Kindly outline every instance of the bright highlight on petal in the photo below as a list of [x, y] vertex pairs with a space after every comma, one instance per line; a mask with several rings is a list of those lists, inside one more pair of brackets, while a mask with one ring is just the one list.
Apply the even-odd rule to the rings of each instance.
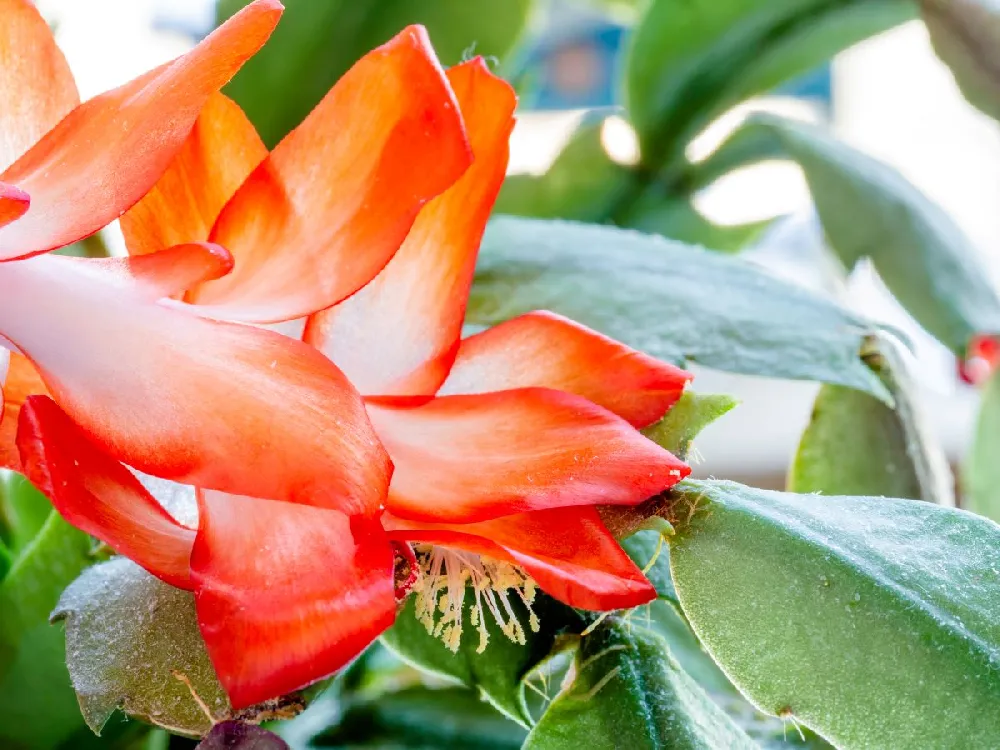
[[300, 317], [336, 304], [369, 282], [386, 264], [404, 240], [421, 206], [451, 185], [469, 167], [471, 156], [456, 102], [422, 27], [412, 27], [355, 63], [299, 127], [287, 136], [255, 171], [223, 211], [210, 238], [233, 252], [236, 264], [233, 274], [199, 288], [189, 301], [217, 307], [220, 318], [258, 322], [276, 322]]
[[47, 496], [61, 515], [73, 525], [105, 542], [119, 553], [127, 556], [167, 583], [180, 588], [190, 589], [189, 563], [196, 532], [179, 525], [142, 486], [128, 470], [93, 444], [85, 433], [48, 397], [32, 395], [23, 407], [17, 439], [24, 471], [29, 480]]
[[[222, 87], [265, 42], [280, 17], [282, 6], [277, 0], [256, 0], [225, 23], [187, 54], [119, 88], [89, 100], [72, 111], [43, 138], [0, 175], [0, 181], [15, 184], [33, 197], [30, 208], [21, 219], [0, 229], [0, 259], [41, 253], [86, 237], [120, 216], [151, 188], [180, 149], [208, 98]], [[44, 93], [48, 84], [38, 84]]]
[[553, 313], [540, 311], [523, 315], [463, 340], [449, 375], [440, 391], [441, 395], [477, 393], [525, 387], [547, 387], [579, 395], [605, 408], [640, 428], [659, 420], [679, 398], [692, 377], [690, 373], [644, 354], [575, 322]]
[[[35, 363], [58, 404], [107, 452], [140, 471], [198, 486], [334, 508], [368, 516], [378, 512], [392, 468], [367, 419], [359, 396], [335, 366], [310, 346], [269, 331], [211, 321], [148, 300], [148, 288], [124, 289], [121, 274], [99, 274], [102, 266], [71, 258], [44, 256], [0, 265], [0, 314], [4, 334]], [[141, 261], [155, 263], [155, 256], [148, 256]]]
[[53, 127], [79, 103], [79, 95], [67, 62], [56, 44], [49, 26], [30, 0], [0, 0], [0, 109], [0, 172], [4, 171]]
[[379, 522], [348, 518], [342, 513], [286, 503], [205, 492], [200, 503], [201, 521], [192, 559], [192, 576], [197, 586], [196, 600], [199, 622], [212, 662], [236, 709], [293, 691], [343, 667], [394, 621], [396, 608], [393, 580], [393, 552]]
[[387, 400], [367, 401], [368, 411], [377, 432], [396, 466], [386, 507], [393, 515], [413, 520], [443, 523], [469, 523], [532, 510], [570, 506], [636, 504], [667, 489], [689, 473], [688, 466], [643, 436], [622, 419], [580, 397], [554, 390], [533, 388], [474, 395], [439, 397], [417, 407], [390, 404]]
[[310, 317], [304, 339], [325, 352], [339, 366], [364, 395], [432, 395], [446, 378], [460, 334], [479, 244], [506, 170], [516, 97], [510, 85], [490, 73], [481, 58], [448, 70], [448, 80], [454, 88], [476, 160], [456, 184], [423, 208], [398, 253], [372, 282], [337, 306]]

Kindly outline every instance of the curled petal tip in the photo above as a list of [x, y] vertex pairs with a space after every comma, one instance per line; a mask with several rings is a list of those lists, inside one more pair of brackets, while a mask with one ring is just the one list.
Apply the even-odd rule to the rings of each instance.
[[205, 257], [213, 259], [216, 264], [212, 270], [215, 275], [213, 278], [218, 278], [227, 274], [232, 271], [235, 265], [235, 260], [229, 250], [219, 244], [207, 242], [199, 242], [195, 243], [188, 243], [199, 248], [203, 252]]

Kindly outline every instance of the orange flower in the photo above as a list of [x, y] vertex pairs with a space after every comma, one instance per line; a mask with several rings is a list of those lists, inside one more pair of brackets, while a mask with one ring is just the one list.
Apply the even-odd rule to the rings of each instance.
[[[361, 393], [375, 432], [396, 466], [382, 510], [374, 515], [367, 506], [254, 490], [199, 489], [197, 527], [180, 525], [127, 470], [92, 444], [49, 401], [28, 401], [18, 438], [24, 463], [64, 516], [172, 584], [195, 590], [200, 626], [219, 676], [237, 707], [295, 689], [339, 667], [393, 620], [391, 542], [415, 543], [424, 577], [418, 585], [430, 620], [456, 646], [466, 581], [476, 584], [477, 606], [492, 611], [512, 638], [523, 636], [523, 625], [511, 621], [506, 598], [516, 588], [529, 605], [534, 584], [569, 605], [598, 610], [632, 606], [652, 600], [656, 592], [602, 524], [596, 505], [633, 505], [668, 488], [688, 473], [688, 467], [637, 432], [666, 413], [691, 376], [550, 312], [531, 313], [462, 341], [460, 335], [479, 242], [506, 169], [515, 102], [513, 91], [478, 59], [442, 72], [422, 29], [413, 26], [354, 65], [299, 128], [268, 154], [238, 107], [220, 95], [211, 99], [181, 152], [154, 189], [121, 220], [135, 262], [182, 242], [227, 247], [236, 263], [232, 273], [190, 285], [169, 306], [214, 318], [257, 323], [286, 322], [309, 315], [303, 339], [327, 355]], [[319, 470], [307, 442], [290, 444], [280, 455], [301, 451], [301, 474]], [[440, 595], [450, 603], [445, 622], [433, 622]], [[274, 430], [288, 412], [274, 410]], [[450, 573], [461, 589], [445, 591]], [[316, 422], [316, 441], [327, 428]]]
[[[81, 528], [100, 527], [126, 551], [134, 547], [154, 560], [151, 566], [176, 585], [193, 587], [188, 568], [194, 532], [179, 526], [154, 502], [153, 515], [144, 514], [137, 482], [124, 465], [178, 481], [236, 495], [253, 493], [305, 517], [324, 506], [323, 520], [306, 526], [324, 533], [315, 546], [348, 575], [350, 559], [368, 560], [364, 569], [380, 581], [371, 591], [376, 612], [366, 611], [358, 630], [368, 642], [393, 616], [392, 556], [377, 518], [386, 495], [392, 464], [375, 436], [358, 393], [330, 361], [308, 345], [270, 331], [206, 319], [171, 305], [170, 296], [232, 270], [233, 257], [221, 247], [205, 243], [181, 244], [129, 259], [90, 260], [44, 255], [46, 251], [88, 235], [121, 214], [152, 188], [185, 144], [203, 107], [267, 38], [280, 18], [281, 6], [276, 0], [255, 0], [187, 54], [115, 90], [79, 105], [71, 76], [46, 24], [28, 0], [0, 0], [0, 221], [0, 344], [0, 376], [6, 395], [0, 427], [0, 459], [5, 467], [21, 469]], [[340, 665], [344, 657], [330, 655], [274, 686], [288, 690]], [[295, 549], [255, 550], [262, 567], [281, 569]], [[453, 112], [445, 136], [464, 148], [460, 117]], [[312, 656], [295, 652], [292, 643], [287, 660], [301, 670]], [[266, 579], [237, 582], [266, 590], [277, 578], [269, 571]], [[185, 544], [183, 566], [171, 574], [179, 546]], [[85, 504], [90, 520], [72, 511], [74, 501]], [[439, 100], [451, 101], [442, 74]], [[313, 589], [316, 607], [331, 606]], [[19, 424], [19, 451], [13, 450], [14, 428]], [[270, 672], [247, 677], [259, 684]]]
[[[126, 85], [81, 104], [72, 75], [47, 25], [29, 0], [0, 0], [0, 185], [0, 262], [0, 300], [0, 342], [26, 350], [61, 349], [49, 375], [57, 390], [73, 379], [73, 341], [92, 359], [96, 348], [115, 345], [97, 323], [84, 334], [91, 297], [107, 296], [112, 284], [170, 284], [179, 281], [163, 278], [164, 263], [130, 265], [93, 263], [55, 257], [13, 262], [83, 239], [119, 216], [151, 188], [183, 144], [203, 105], [267, 39], [281, 14], [280, 2], [261, 0], [245, 10], [190, 53]], [[19, 467], [13, 444], [18, 412], [27, 394], [43, 391], [36, 371], [18, 354], [9, 363], [7, 349], [0, 348], [0, 386], [4, 386], [6, 402], [0, 428], [0, 466]], [[230, 261], [225, 254], [191, 250], [191, 274], [223, 273]], [[92, 371], [88, 382], [73, 383], [83, 393], [93, 389], [100, 374]], [[59, 307], [76, 307], [64, 320]], [[48, 282], [48, 276], [59, 276], [59, 283]]]
[[691, 376], [553, 313], [533, 312], [460, 341], [478, 247], [506, 170], [516, 97], [508, 85], [490, 73], [481, 59], [452, 68], [449, 73], [470, 137], [476, 161], [460, 180], [423, 210], [399, 252], [373, 282], [342, 303], [310, 317], [303, 337], [331, 357], [365, 397], [368, 413], [395, 466], [383, 522], [392, 539], [417, 543], [425, 576], [418, 584], [418, 612], [455, 648], [460, 637], [466, 581], [474, 584], [481, 642], [485, 640], [484, 616], [491, 613], [511, 638], [522, 639], [524, 626], [512, 619], [505, 589], [516, 589], [529, 605], [533, 584], [567, 604], [597, 611], [646, 604], [656, 593], [601, 522], [596, 505], [635, 504], [670, 487], [688, 473], [689, 468], [635, 430], [658, 420], [679, 397]]

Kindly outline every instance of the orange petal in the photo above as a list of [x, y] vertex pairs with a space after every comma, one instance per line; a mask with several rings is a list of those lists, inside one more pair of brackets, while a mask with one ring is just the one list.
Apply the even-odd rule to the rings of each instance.
[[18, 221], [0, 229], [0, 258], [36, 254], [70, 243], [88, 235], [122, 215], [154, 185], [183, 144], [207, 99], [227, 82], [264, 43], [278, 21], [283, 6], [276, 0], [256, 0], [220, 27], [187, 54], [119, 88], [91, 99], [70, 112], [60, 123], [1, 175], [0, 180], [18, 185], [33, 197], [29, 211]]
[[33, 4], [27, 0], [0, 0], [0, 136], [0, 173], [32, 146], [79, 103], [79, 95], [67, 62], [56, 44], [50, 28]]
[[443, 382], [457, 346], [479, 245], [490, 213], [506, 171], [516, 97], [510, 86], [490, 73], [481, 58], [448, 70], [448, 76], [460, 105], [476, 161], [454, 186], [423, 208], [398, 253], [372, 282], [337, 306], [311, 316], [304, 339], [321, 349], [339, 365], [362, 393], [384, 395], [433, 394]]
[[87, 259], [75, 259], [83, 272], [94, 273], [105, 281], [119, 284], [126, 289], [134, 289], [150, 299], [154, 300], [177, 295], [200, 282], [221, 277], [233, 268], [233, 260], [228, 251], [217, 245], [199, 242], [178, 245], [146, 255], [133, 256], [125, 258]]
[[350, 513], [375, 514], [384, 497], [392, 468], [367, 419], [361, 399], [340, 371], [320, 353], [304, 343], [266, 330], [202, 319], [170, 300], [158, 303], [148, 299], [147, 289], [125, 289], [121, 276], [105, 278], [77, 259], [48, 255], [0, 265], [0, 332], [35, 363], [55, 399], [94, 440], [117, 459], [146, 473], [192, 485], [339, 508]]
[[25, 474], [31, 482], [49, 498], [58, 512], [73, 525], [103, 541], [118, 552], [132, 559], [154, 575], [175, 587], [191, 589], [190, 560], [196, 533], [174, 520], [127, 469], [91, 442], [86, 434], [49, 397], [31, 396], [22, 411], [17, 439]]
[[218, 317], [257, 322], [275, 322], [299, 317], [333, 305], [368, 283], [385, 265], [400, 246], [422, 205], [452, 184], [470, 164], [471, 156], [455, 99], [422, 28], [412, 26], [356, 63], [296, 130], [289, 134], [255, 171], [222, 212], [210, 239], [228, 248], [236, 259], [236, 269], [227, 277], [200, 287], [189, 299], [199, 304], [224, 306]]
[[470, 523], [533, 510], [580, 505], [636, 504], [665, 490], [690, 473], [688, 467], [613, 414], [577, 396], [549, 389], [531, 388], [485, 394], [438, 397], [420, 406], [393, 405], [387, 400], [367, 401], [370, 418], [396, 467], [386, 508], [396, 516], [413, 520], [443, 523]]
[[382, 521], [392, 539], [435, 544], [458, 548], [516, 564], [531, 576], [543, 591], [566, 604], [583, 609], [600, 611], [627, 608], [647, 603], [656, 597], [655, 589], [606, 528], [593, 506], [544, 510], [508, 516], [480, 523], [445, 526], [408, 521], [386, 514]]
[[681, 369], [653, 358], [581, 325], [553, 313], [539, 311], [523, 315], [463, 340], [450, 373], [440, 391], [440, 395], [478, 393], [525, 387], [547, 387], [579, 395], [613, 412], [637, 427], [644, 427], [661, 418], [679, 398], [692, 375]]
[[388, 539], [377, 521], [354, 520], [339, 512], [286, 503], [207, 492], [200, 499], [200, 526], [192, 558], [198, 619], [213, 665], [236, 710], [290, 692], [332, 674], [354, 658], [394, 621], [396, 607], [393, 586], [393, 556]]
[[26, 213], [30, 206], [30, 197], [23, 191], [12, 185], [0, 183], [0, 228], [18, 219]]
[[20, 460], [15, 441], [19, 415], [23, 405], [30, 395], [47, 395], [48, 392], [37, 371], [28, 359], [21, 354], [9, 352], [5, 349], [0, 348], [0, 361], [5, 362], [5, 367], [0, 367], [2, 386], [2, 412], [0, 412], [0, 467], [20, 471]]
[[267, 155], [267, 150], [253, 126], [237, 104], [220, 93], [214, 93], [209, 99], [183, 146], [159, 181], [141, 200], [121, 217], [121, 226], [129, 252], [133, 255], [150, 253], [178, 244], [207, 241], [211, 230], [223, 207], [245, 180]]

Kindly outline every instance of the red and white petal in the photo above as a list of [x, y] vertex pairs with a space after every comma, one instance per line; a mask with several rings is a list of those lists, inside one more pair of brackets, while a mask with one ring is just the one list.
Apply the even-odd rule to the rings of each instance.
[[373, 425], [395, 465], [386, 509], [398, 517], [421, 521], [444, 523], [470, 523], [528, 511], [580, 505], [633, 505], [665, 490], [690, 473], [689, 467], [645, 437], [620, 418], [582, 398], [554, 390], [535, 388], [482, 394], [439, 397], [419, 406], [406, 406], [383, 399], [366, 401]]
[[433, 394], [445, 379], [459, 339], [478, 249], [490, 213], [506, 171], [516, 97], [509, 84], [491, 74], [481, 58], [450, 69], [447, 75], [457, 97], [476, 161], [454, 185], [423, 208], [398, 253], [372, 282], [338, 305], [311, 317], [304, 339], [322, 350], [342, 368], [362, 394], [393, 395]]
[[463, 340], [449, 375], [440, 391], [440, 395], [479, 393], [523, 387], [547, 387], [579, 395], [613, 412], [637, 427], [644, 427], [660, 419], [678, 399], [693, 376], [684, 370], [644, 354], [575, 322], [550, 312], [538, 311], [520, 316]]
[[30, 206], [30, 198], [27, 193], [14, 186], [0, 182], [0, 228], [18, 219], [26, 213]]
[[0, 0], [0, 127], [0, 173], [31, 147], [79, 103], [79, 95], [67, 62], [56, 44], [50, 28], [30, 0]]
[[196, 586], [196, 605], [199, 624], [216, 671], [236, 710], [290, 692], [326, 677], [347, 664], [394, 622], [396, 607], [393, 580], [393, 553], [387, 537], [377, 521], [348, 517], [340, 512], [268, 500], [204, 492], [200, 504], [200, 526], [192, 558], [192, 577]]
[[153, 188], [134, 206], [121, 217], [121, 226], [129, 253], [133, 255], [151, 253], [179, 244], [207, 241], [211, 230], [223, 207], [251, 173], [267, 156], [267, 150], [250, 121], [236, 103], [220, 93], [215, 93], [208, 100], [183, 146]]
[[146, 473], [197, 486], [336, 508], [355, 514], [376, 514], [387, 490], [391, 466], [369, 423], [360, 397], [340, 371], [318, 351], [303, 343], [269, 331], [202, 319], [169, 300], [156, 304], [141, 293], [123, 288], [119, 278], [104, 280], [78, 260], [53, 255], [0, 264], [0, 334], [8, 338], [35, 363], [53, 397], [94, 440], [117, 459]]
[[454, 547], [516, 564], [533, 578], [542, 590], [565, 604], [582, 609], [601, 611], [634, 607], [647, 603], [656, 597], [655, 589], [607, 529], [593, 506], [544, 510], [508, 516], [480, 523], [445, 526], [408, 521], [386, 514], [382, 522], [392, 539]]
[[119, 553], [129, 557], [154, 575], [175, 587], [191, 589], [190, 560], [196, 532], [177, 523], [126, 468], [103, 451], [48, 397], [32, 395], [23, 407], [17, 439], [24, 473], [33, 484], [49, 498], [58, 512], [73, 525], [105, 542]]
[[226, 83], [265, 42], [280, 17], [282, 7], [278, 0], [257, 0], [226, 22], [187, 54], [119, 88], [98, 96], [74, 109], [41, 140], [0, 175], [0, 180], [17, 185], [31, 195], [31, 206], [21, 219], [0, 229], [0, 259], [41, 253], [85, 237], [119, 217], [154, 185], [183, 144], [208, 98]]
[[228, 251], [220, 246], [205, 242], [178, 245], [149, 254], [118, 258], [90, 259], [73, 259], [79, 274], [93, 274], [97, 283], [112, 283], [126, 290], [131, 290], [150, 300], [155, 300], [178, 295], [199, 282], [219, 278], [232, 270], [233, 260]]
[[20, 460], [15, 441], [20, 411], [28, 397], [34, 395], [47, 395], [48, 392], [37, 371], [28, 359], [22, 355], [0, 348], [0, 361], [3, 365], [0, 369], [2, 388], [2, 411], [0, 411], [0, 467], [21, 472]]
[[468, 167], [472, 159], [457, 104], [422, 27], [409, 27], [387, 44], [364, 56], [340, 80], [300, 126], [279, 144], [223, 209], [210, 239], [228, 248], [237, 260], [234, 273], [203, 286], [189, 297], [190, 302], [219, 307], [218, 318], [258, 322], [275, 322], [299, 317], [329, 307], [357, 291], [378, 274], [400, 246], [422, 205], [452, 184]]

